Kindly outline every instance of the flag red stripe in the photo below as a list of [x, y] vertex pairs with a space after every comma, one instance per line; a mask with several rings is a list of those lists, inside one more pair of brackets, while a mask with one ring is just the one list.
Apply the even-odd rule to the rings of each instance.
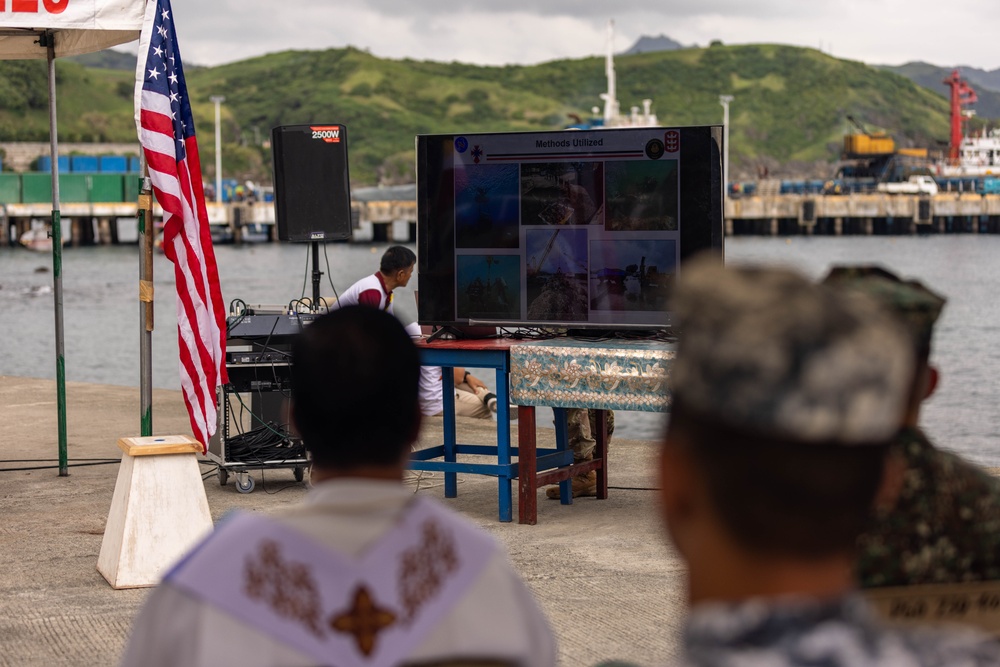
[[141, 109], [141, 121], [142, 127], [163, 134], [173, 139], [173, 129], [172, 120], [166, 115], [147, 109]]
[[173, 176], [176, 171], [176, 165], [173, 158], [163, 154], [150, 151], [146, 151], [148, 165], [150, 170], [160, 172], [168, 175]]

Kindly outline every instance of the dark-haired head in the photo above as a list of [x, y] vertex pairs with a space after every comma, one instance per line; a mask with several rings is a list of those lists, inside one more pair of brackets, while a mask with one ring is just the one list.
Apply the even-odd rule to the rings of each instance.
[[416, 260], [416, 256], [414, 252], [405, 246], [391, 246], [386, 250], [381, 259], [380, 268], [380, 272], [387, 276], [392, 275], [399, 271], [407, 269], [415, 265]]
[[419, 361], [417, 350], [400, 322], [393, 316], [374, 308], [351, 306], [323, 315], [306, 328], [293, 347], [292, 401], [295, 424], [311, 456], [314, 468], [348, 473], [353, 469], [378, 467], [401, 468], [411, 444], [417, 439], [420, 422], [418, 403]]

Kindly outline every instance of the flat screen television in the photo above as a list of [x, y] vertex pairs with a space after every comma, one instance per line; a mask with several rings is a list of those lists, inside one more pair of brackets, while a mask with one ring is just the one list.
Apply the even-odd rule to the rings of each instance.
[[705, 250], [723, 252], [722, 125], [672, 128], [657, 127], [567, 131], [420, 135], [416, 137], [418, 281], [418, 320], [422, 325], [544, 327], [576, 329], [663, 329], [671, 323], [666, 307], [668, 293], [685, 259]]

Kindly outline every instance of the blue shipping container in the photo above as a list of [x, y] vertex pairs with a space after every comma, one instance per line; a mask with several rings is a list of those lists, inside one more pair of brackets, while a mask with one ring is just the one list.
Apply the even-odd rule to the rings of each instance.
[[126, 173], [128, 165], [128, 160], [126, 156], [101, 156], [99, 159], [99, 170], [103, 173]]
[[75, 156], [71, 156], [70, 163], [70, 170], [74, 172], [97, 172], [99, 168], [98, 158], [96, 156], [86, 155], [79, 155]]
[[[37, 170], [41, 172], [51, 172], [51, 156], [47, 155], [39, 157], [37, 161]], [[58, 162], [58, 166], [60, 173], [70, 172], [70, 160], [69, 156], [59, 156]]]
[[129, 157], [129, 172], [140, 172], [141, 168], [140, 162], [140, 158], [136, 156], [137, 157]]
[[1000, 193], [1000, 178], [985, 178], [983, 182], [983, 186], [982, 191], [987, 194], [995, 194]]

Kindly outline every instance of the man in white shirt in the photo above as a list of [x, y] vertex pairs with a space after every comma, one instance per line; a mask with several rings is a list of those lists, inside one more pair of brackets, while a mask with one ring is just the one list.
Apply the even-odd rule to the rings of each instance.
[[416, 261], [416, 257], [412, 250], [403, 246], [392, 246], [386, 250], [381, 259], [379, 271], [363, 278], [351, 285], [338, 299], [332, 307], [339, 308], [354, 305], [364, 305], [393, 313], [393, 290], [398, 287], [406, 287], [413, 273]]
[[[462, 367], [453, 368], [455, 392], [455, 415], [487, 419], [497, 412], [497, 398], [481, 380]], [[420, 382], [420, 406], [422, 414], [426, 416], [437, 416], [442, 414], [444, 405], [443, 401], [442, 368], [435, 366], [422, 366]], [[418, 323], [407, 324], [406, 330], [412, 339], [417, 340], [423, 337]]]
[[[312, 459], [311, 490], [302, 506], [272, 515], [244, 514], [225, 519], [211, 536], [180, 561], [151, 595], [136, 620], [122, 664], [129, 666], [218, 665], [265, 666], [454, 664], [475, 662], [546, 667], [556, 664], [555, 644], [548, 622], [502, 550], [488, 534], [434, 500], [411, 492], [401, 483], [411, 447], [420, 430], [418, 353], [400, 323], [393, 317], [372, 307], [343, 307], [314, 321], [300, 336], [293, 351], [292, 404], [294, 421]], [[385, 405], [393, 405], [391, 418], [386, 418]]]

